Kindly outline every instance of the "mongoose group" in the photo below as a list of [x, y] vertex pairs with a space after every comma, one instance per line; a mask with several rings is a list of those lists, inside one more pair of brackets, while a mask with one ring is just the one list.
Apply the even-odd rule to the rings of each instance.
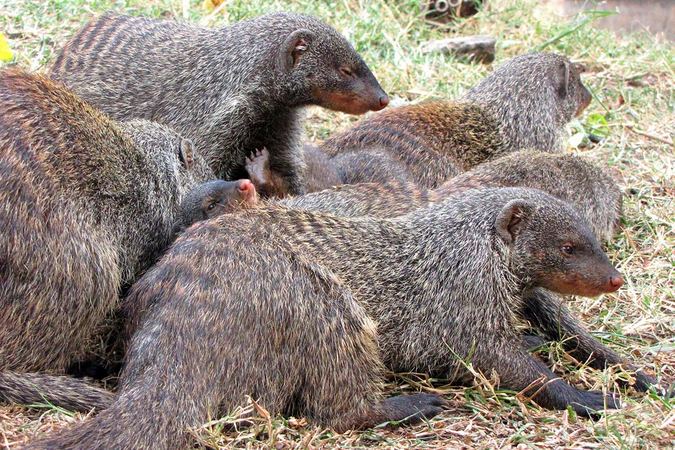
[[[584, 417], [621, 406], [616, 394], [576, 389], [558, 377], [528, 350], [533, 342], [559, 340], [572, 355], [598, 369], [617, 364], [632, 372], [635, 390], [659, 389], [655, 379], [593, 337], [565, 305], [565, 295], [595, 296], [618, 290], [625, 282], [599, 246], [612, 238], [621, 215], [621, 191], [609, 175], [580, 157], [564, 154], [564, 126], [588, 106], [592, 97], [579, 78], [583, 68], [557, 53], [531, 53], [508, 60], [458, 100], [436, 100], [379, 111], [317, 146], [302, 143], [302, 108], [311, 104], [356, 115], [385, 108], [390, 100], [367, 65], [342, 35], [316, 17], [286, 13], [269, 14], [218, 29], [109, 13], [90, 22], [66, 44], [45, 76], [9, 68], [0, 73], [0, 221], [5, 231], [0, 238], [0, 400], [27, 405], [45, 400], [65, 408], [98, 413], [80, 425], [30, 442], [27, 448], [183, 448], [191, 446], [188, 430], [239, 405], [249, 394], [274, 414], [295, 414], [340, 432], [392, 422], [412, 424], [444, 412], [445, 399], [427, 392], [385, 398], [381, 384], [385, 370], [421, 372], [459, 383], [471, 383], [473, 370], [498, 375], [500, 386], [521, 392], [549, 410], [571, 408]], [[74, 376], [73, 364], [93, 358], [123, 363], [116, 392]]]

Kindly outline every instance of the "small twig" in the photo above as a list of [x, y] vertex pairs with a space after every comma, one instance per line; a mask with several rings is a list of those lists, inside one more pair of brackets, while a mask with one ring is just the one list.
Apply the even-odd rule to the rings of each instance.
[[634, 133], [643, 136], [660, 142], [668, 145], [672, 147], [674, 145], [672, 141], [668, 140], [665, 138], [641, 131], [634, 128], [634, 125], [627, 124], [625, 127]]

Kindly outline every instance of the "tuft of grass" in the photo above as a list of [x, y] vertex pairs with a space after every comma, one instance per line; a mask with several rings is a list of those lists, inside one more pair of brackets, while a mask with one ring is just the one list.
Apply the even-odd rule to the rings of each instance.
[[[15, 56], [14, 64], [34, 70], [44, 70], [66, 39], [92, 17], [110, 9], [131, 14], [187, 20], [209, 26], [219, 26], [272, 11], [285, 10], [317, 15], [336, 27], [352, 41], [392, 97], [404, 102], [436, 97], [456, 98], [492, 70], [491, 66], [461, 64], [451, 56], [421, 52], [426, 41], [461, 34], [487, 34], [498, 38], [496, 65], [513, 56], [540, 48], [562, 53], [588, 66], [584, 81], [593, 92], [594, 102], [570, 127], [570, 150], [583, 155], [610, 172], [625, 190], [623, 228], [607, 250], [625, 276], [626, 284], [618, 293], [595, 299], [573, 299], [570, 305], [603, 342], [655, 373], [667, 387], [675, 382], [675, 204], [675, 154], [672, 143], [675, 138], [674, 53], [672, 44], [643, 33], [623, 35], [595, 26], [594, 20], [605, 13], [592, 12], [561, 18], [547, 3], [534, 0], [500, 0], [474, 16], [443, 26], [432, 26], [424, 21], [417, 0], [338, 0], [330, 3], [311, 0], [225, 0], [216, 13], [203, 10], [201, 0], [191, 0], [186, 11], [181, 0], [114, 1], [110, 0], [47, 0], [36, 2], [5, 0], [0, 3], [0, 31], [7, 36]], [[616, 388], [616, 381], [632, 377], [616, 366], [603, 371], [594, 371], [564, 352], [559, 345], [551, 344], [538, 350], [562, 377], [581, 388], [619, 391], [625, 408], [607, 413], [597, 422], [577, 417], [570, 411], [544, 411], [517, 393], [497, 389], [494, 374], [477, 374], [474, 387], [462, 388], [414, 374], [393, 374], [385, 389], [389, 394], [420, 390], [443, 393], [451, 408], [439, 418], [415, 427], [388, 427], [339, 435], [307, 423], [303, 418], [274, 417], [250, 400], [227, 416], [217, 418], [192, 431], [201, 446], [215, 448], [245, 447], [302, 448], [328, 447], [417, 448], [498, 448], [513, 447], [562, 448], [671, 448], [675, 446], [673, 401]], [[14, 406], [0, 408], [0, 447], [12, 448], [43, 432], [52, 431], [87, 418], [50, 408], [38, 413]], [[314, 108], [308, 112], [306, 131], [309, 140], [320, 140], [354, 122], [358, 118]], [[589, 132], [602, 139], [596, 145], [586, 138]]]

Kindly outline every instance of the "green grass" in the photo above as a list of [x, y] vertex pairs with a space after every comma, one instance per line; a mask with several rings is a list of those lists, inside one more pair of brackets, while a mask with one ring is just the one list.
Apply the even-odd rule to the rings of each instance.
[[[674, 207], [675, 179], [674, 51], [672, 45], [645, 34], [619, 35], [593, 25], [594, 13], [563, 19], [533, 0], [499, 0], [476, 16], [441, 28], [424, 23], [416, 0], [389, 0], [287, 1], [259, 0], [255, 1], [228, 1], [216, 15], [203, 10], [201, 2], [190, 1], [185, 18], [213, 27], [275, 10], [290, 10], [319, 15], [349, 37], [391, 96], [399, 101], [416, 101], [431, 97], [456, 97], [492, 70], [490, 66], [462, 64], [449, 56], [421, 53], [424, 42], [457, 34], [488, 34], [498, 38], [496, 64], [512, 56], [546, 46], [546, 50], [564, 53], [589, 67], [584, 79], [595, 99], [583, 115], [570, 125], [571, 150], [584, 155], [613, 174], [625, 192], [623, 228], [607, 251], [626, 276], [626, 285], [615, 295], [573, 301], [571, 306], [603, 341], [660, 376], [667, 386], [675, 381], [675, 306]], [[674, 446], [675, 412], [671, 401], [623, 390], [624, 407], [595, 422], [575, 417], [572, 413], [544, 411], [515, 394], [494, 389], [494, 380], [487, 374], [468, 389], [440, 385], [418, 376], [397, 376], [386, 386], [390, 393], [419, 389], [443, 391], [452, 406], [443, 416], [413, 428], [384, 428], [341, 435], [314, 427], [301, 418], [270, 417], [250, 403], [226, 418], [217, 418], [194, 433], [204, 445], [214, 447], [272, 447], [276, 448], [343, 447], [501, 448], [518, 446], [544, 448], [665, 448]], [[0, 31], [8, 36], [19, 66], [41, 71], [53, 58], [60, 45], [89, 18], [108, 9], [158, 17], [185, 17], [181, 1], [164, 1], [4, 0], [0, 5]], [[9, 448], [38, 432], [54, 429], [81, 420], [52, 409], [39, 415], [18, 407], [0, 407], [0, 445]], [[614, 389], [614, 381], [626, 375], [616, 368], [601, 372], [586, 368], [554, 345], [542, 350], [565, 378], [583, 388]], [[320, 140], [358, 119], [314, 108], [308, 112], [307, 139]], [[237, 431], [226, 431], [240, 413], [255, 411], [254, 426]], [[607, 137], [598, 144], [590, 144], [584, 137], [588, 132]]]

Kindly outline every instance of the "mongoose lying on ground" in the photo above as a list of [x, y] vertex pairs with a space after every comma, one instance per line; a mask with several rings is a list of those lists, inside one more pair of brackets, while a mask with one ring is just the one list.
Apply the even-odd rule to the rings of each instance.
[[[458, 101], [437, 100], [390, 109], [362, 120], [353, 127], [326, 140], [321, 147], [330, 157], [359, 150], [386, 152], [392, 160], [405, 166], [411, 181], [419, 183], [423, 187], [434, 188], [453, 176], [478, 164], [513, 151], [531, 149], [548, 152], [562, 151], [562, 134], [566, 123], [584, 110], [591, 100], [590, 94], [581, 82], [579, 74], [582, 69], [563, 56], [551, 53], [533, 53], [513, 58], [506, 62], [472, 89]], [[365, 172], [364, 178], [359, 178], [357, 169], [351, 183], [372, 181], [373, 173]], [[386, 165], [377, 176], [378, 181], [391, 176]]]
[[266, 15], [217, 29], [206, 29], [183, 23], [125, 16], [109, 13], [89, 23], [66, 44], [51, 68], [51, 77], [64, 83], [85, 99], [117, 119], [144, 118], [168, 125], [184, 136], [193, 140], [197, 149], [203, 154], [218, 178], [232, 179], [245, 178], [243, 171], [246, 157], [251, 150], [265, 147], [269, 150], [271, 167], [286, 183], [286, 190], [296, 195], [304, 192], [300, 118], [302, 106], [315, 105], [353, 114], [382, 109], [388, 104], [388, 98], [366, 64], [342, 35], [319, 19], [299, 14], [279, 13]]
[[[502, 387], [524, 392], [545, 408], [573, 408], [580, 414], [619, 406], [614, 395], [578, 390], [558, 378], [540, 361], [526, 352], [519, 326], [524, 317], [526, 292], [539, 287], [586, 296], [617, 290], [623, 281], [580, 216], [564, 203], [537, 190], [508, 188], [471, 190], [443, 202], [395, 219], [346, 218], [270, 205], [196, 224], [181, 235], [165, 256], [132, 289], [129, 299], [147, 308], [142, 324], [132, 340], [115, 404], [86, 423], [35, 444], [33, 448], [127, 448], [185, 448], [186, 429], [204, 421], [221, 406], [227, 411], [241, 402], [245, 394], [253, 394], [270, 412], [305, 415], [319, 424], [342, 430], [367, 425], [408, 412], [414, 396], [384, 400], [388, 413], [381, 414], [379, 384], [380, 356], [392, 371], [422, 371], [456, 380], [471, 378], [462, 361], [468, 359], [477, 371], [498, 373]], [[424, 396], [420, 408], [428, 418], [438, 411], [437, 398]]]
[[[384, 152], [359, 150], [340, 154], [330, 159], [321, 148], [306, 143], [303, 147], [303, 157], [305, 162], [306, 190], [309, 193], [315, 192], [345, 184], [368, 183], [384, 183], [392, 181], [406, 182], [409, 178], [406, 168], [400, 163], [394, 160]], [[269, 158], [269, 152], [264, 148], [255, 152], [246, 159], [246, 166], [247, 175], [255, 185], [257, 189], [269, 197], [283, 198], [290, 194], [283, 179], [275, 172], [270, 169]]]
[[[613, 235], [621, 213], [621, 191], [611, 177], [581, 157], [564, 154], [551, 154], [534, 151], [518, 151], [479, 165], [469, 171], [453, 177], [433, 190], [422, 188], [415, 183], [399, 179], [379, 184], [367, 183], [340, 186], [330, 190], [292, 198], [281, 202], [289, 206], [331, 213], [346, 217], [372, 216], [387, 217], [401, 215], [442, 200], [453, 194], [473, 188], [486, 187], [528, 187], [542, 190], [574, 206], [591, 227], [598, 239], [609, 240]], [[250, 176], [255, 185], [277, 185], [273, 172], [258, 169], [265, 166], [265, 154], [261, 153], [248, 167], [255, 166], [256, 171]], [[289, 193], [276, 189], [275, 196], [284, 197]]]
[[[459, 195], [469, 189], [483, 187], [527, 187], [540, 189], [570, 204], [586, 221], [598, 239], [609, 241], [615, 233], [620, 218], [622, 201], [620, 189], [610, 176], [583, 158], [571, 155], [541, 153], [536, 151], [519, 151], [484, 163], [467, 172], [452, 178], [434, 190], [428, 190], [408, 182], [392, 182], [381, 184], [370, 184], [344, 185], [333, 189], [285, 200], [281, 202], [289, 207], [334, 214], [346, 217], [372, 216], [379, 217], [393, 217], [409, 213], [417, 209], [427, 207], [452, 195]], [[566, 349], [580, 361], [587, 361], [592, 367], [600, 369], [614, 365], [621, 365], [625, 368], [636, 372], [635, 388], [644, 391], [657, 383], [655, 379], [638, 369], [631, 363], [593, 337], [565, 306], [564, 299], [537, 287], [524, 298], [528, 306], [524, 313], [546, 339], [561, 341]]]

